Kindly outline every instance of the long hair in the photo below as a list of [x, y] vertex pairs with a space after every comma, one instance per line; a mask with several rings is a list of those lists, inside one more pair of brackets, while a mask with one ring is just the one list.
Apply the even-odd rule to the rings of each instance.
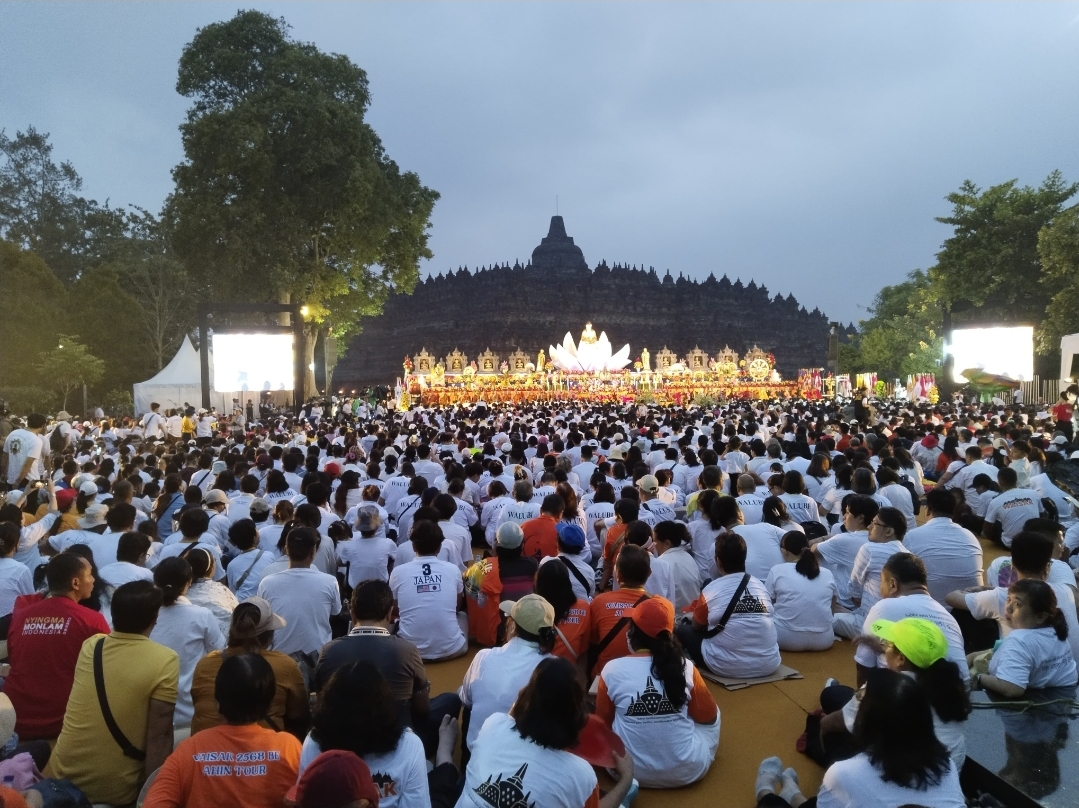
[[347, 664], [336, 670], [318, 696], [312, 716], [312, 736], [322, 751], [337, 750], [350, 751], [361, 757], [372, 754], [386, 754], [396, 749], [404, 729], [397, 716], [397, 703], [387, 681], [377, 667], [370, 662], [362, 661]]
[[570, 610], [577, 602], [577, 596], [572, 587], [569, 572], [564, 563], [556, 558], [539, 566], [534, 581], [534, 593], [546, 599], [554, 607], [556, 625], [561, 622], [567, 617]]
[[679, 640], [670, 632], [665, 630], [658, 632], [655, 637], [649, 637], [630, 620], [630, 641], [634, 647], [648, 650], [651, 655], [651, 674], [663, 683], [666, 697], [676, 709], [680, 710], [688, 701], [685, 659], [685, 655]]
[[520, 692], [510, 712], [520, 736], [544, 747], [563, 751], [577, 744], [580, 732], [587, 722], [586, 689], [580, 672], [576, 665], [561, 657], [550, 657], [542, 660], [535, 669], [528, 683]]
[[870, 760], [882, 773], [882, 779], [905, 788], [923, 790], [939, 784], [951, 766], [948, 752], [935, 735], [931, 705], [926, 688], [906, 675], [887, 669], [881, 669], [868, 679], [865, 692], [855, 721], [854, 736]]
[[762, 508], [762, 521], [777, 527], [781, 527], [785, 522], [790, 521], [785, 503], [778, 496], [770, 496], [765, 499]]
[[345, 516], [348, 510], [347, 500], [349, 491], [360, 487], [359, 473], [350, 470], [343, 473], [340, 478], [340, 483], [335, 493], [334, 502], [334, 510], [340, 518]]
[[793, 530], [784, 534], [781, 540], [781, 547], [788, 552], [799, 557], [795, 565], [795, 570], [800, 574], [810, 580], [817, 578], [821, 572], [818, 559], [809, 547], [808, 537], [801, 531]]
[[915, 670], [916, 678], [925, 686], [933, 709], [942, 722], [958, 722], [965, 721], [972, 711], [966, 680], [955, 662], [945, 659], [939, 659], [927, 668]]

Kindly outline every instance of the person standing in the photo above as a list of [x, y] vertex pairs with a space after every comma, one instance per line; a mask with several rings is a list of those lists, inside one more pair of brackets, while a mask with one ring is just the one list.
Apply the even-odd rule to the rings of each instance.
[[[121, 585], [113, 595], [112, 608], [114, 631], [110, 636], [96, 635], [83, 642], [75, 670], [74, 682], [59, 738], [44, 772], [46, 777], [69, 779], [93, 804], [126, 805], [135, 802], [144, 779], [162, 765], [173, 749], [173, 712], [178, 693], [179, 663], [177, 653], [148, 639], [162, 604], [162, 591], [149, 581], [137, 581]], [[105, 719], [105, 708], [112, 717], [112, 727]]]
[[12, 487], [23, 490], [30, 484], [44, 478], [46, 469], [45, 464], [46, 451], [43, 436], [47, 422], [46, 417], [38, 412], [27, 415], [26, 428], [12, 430], [4, 441], [3, 456], [6, 467], [5, 481]]

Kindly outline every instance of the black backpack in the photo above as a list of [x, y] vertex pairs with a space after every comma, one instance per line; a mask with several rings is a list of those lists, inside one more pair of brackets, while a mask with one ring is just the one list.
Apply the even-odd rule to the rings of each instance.
[[61, 424], [57, 424], [56, 428], [50, 433], [49, 440], [50, 449], [53, 454], [62, 454], [67, 446], [67, 440], [59, 428]]

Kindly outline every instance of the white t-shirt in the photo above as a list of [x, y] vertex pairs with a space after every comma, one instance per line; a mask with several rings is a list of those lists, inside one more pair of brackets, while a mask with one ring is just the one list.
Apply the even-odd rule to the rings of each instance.
[[31, 466], [25, 478], [31, 481], [42, 479], [44, 474], [44, 467], [41, 459], [44, 449], [44, 441], [41, 436], [24, 429], [14, 429], [5, 440], [3, 450], [8, 456], [7, 483], [13, 485], [20, 481], [19, 475], [23, 466], [29, 458], [34, 458], [35, 462]]
[[[443, 541], [436, 558], [454, 565], [462, 572], [468, 567], [460, 557], [459, 552], [455, 544]], [[406, 541], [397, 547], [395, 558], [395, 568], [416, 559], [415, 551], [411, 541]]]
[[793, 562], [785, 562], [771, 568], [765, 583], [765, 587], [774, 604], [774, 618], [776, 625], [790, 632], [825, 633], [832, 631], [832, 599], [839, 597], [833, 574], [821, 566], [819, 576], [811, 580], [797, 571]]
[[934, 808], [965, 808], [966, 801], [961, 789], [958, 773], [953, 762], [938, 785], [919, 790], [884, 781], [880, 770], [872, 764], [864, 752], [852, 758], [835, 763], [826, 771], [817, 798], [818, 808], [898, 808], [905, 805], [922, 805]]
[[471, 534], [468, 528], [454, 522], [445, 520], [437, 522], [444, 536], [443, 545], [450, 544], [455, 547], [462, 561], [470, 563], [473, 556], [471, 544]]
[[736, 533], [744, 539], [747, 548], [746, 571], [762, 581], [767, 578], [773, 567], [785, 563], [780, 548], [780, 541], [787, 530], [765, 522], [756, 524], [737, 526], [731, 532]]
[[1002, 528], [1002, 541], [1006, 547], [1010, 547], [1013, 538], [1022, 531], [1025, 523], [1030, 519], [1039, 518], [1042, 510], [1039, 495], [1031, 489], [1013, 489], [997, 495], [989, 504], [985, 516], [987, 526], [1000, 521]]
[[906, 519], [908, 531], [917, 528], [917, 521], [914, 511], [913, 499], [909, 490], [899, 483], [891, 483], [880, 488], [878, 493], [889, 501], [893, 507], [901, 512]]
[[865, 530], [837, 534], [817, 544], [814, 548], [823, 565], [832, 571], [840, 597], [840, 603], [848, 608], [853, 606], [849, 592], [849, 583], [851, 571], [856, 557], [862, 545], [868, 543], [868, 534]]
[[172, 606], [162, 607], [159, 611], [157, 621], [150, 634], [150, 639], [175, 651], [179, 655], [180, 674], [174, 718], [174, 726], [185, 726], [190, 724], [193, 716], [193, 705], [191, 690], [194, 670], [197, 662], [212, 651], [224, 649], [226, 642], [217, 620], [209, 609], [194, 605], [185, 597], [181, 595]]
[[388, 480], [382, 489], [382, 497], [384, 500], [386, 510], [390, 513], [396, 513], [397, 506], [402, 497], [407, 495], [408, 489], [411, 483], [411, 478], [401, 476], [397, 476]]
[[399, 636], [415, 644], [424, 659], [438, 659], [452, 656], [467, 647], [467, 641], [457, 621], [458, 596], [463, 592], [463, 581], [458, 566], [432, 556], [421, 556], [405, 563], [396, 565], [390, 576], [389, 584], [397, 603], [400, 616]]
[[529, 681], [537, 665], [549, 655], [540, 652], [538, 644], [515, 637], [502, 646], [478, 651], [467, 671], [458, 692], [463, 705], [471, 709], [471, 716], [466, 742], [471, 749], [484, 723], [492, 714], [507, 712], [513, 705], [520, 691]]
[[12, 558], [0, 558], [0, 617], [12, 614], [15, 600], [20, 596], [34, 594], [33, 577], [28, 567]]
[[[1007, 587], [997, 587], [996, 589], [966, 594], [965, 603], [972, 616], [978, 619], [994, 619], [998, 621], [1002, 638], [1006, 638], [1013, 630], [1004, 620], [1004, 610], [1007, 598]], [[1075, 660], [1079, 662], [1079, 625], [1075, 605], [1075, 590], [1072, 586], [1049, 582], [1056, 596], [1058, 605], [1065, 617], [1069, 630], [1067, 642], [1071, 648]]]
[[586, 528], [586, 541], [592, 552], [592, 558], [599, 558], [602, 554], [602, 547], [595, 531], [595, 521], [615, 518], [613, 504], [604, 502], [590, 504], [585, 508]]
[[894, 540], [889, 542], [880, 543], [868, 542], [859, 549], [852, 567], [848, 590], [849, 598], [861, 600], [856, 613], [859, 618], [864, 618], [870, 609], [880, 598], [880, 579], [883, 566], [896, 553], [907, 552], [901, 541]]
[[[862, 633], [867, 636], [872, 634], [871, 627], [876, 620], [886, 620], [894, 622], [907, 618], [920, 618], [930, 621], [940, 628], [948, 643], [948, 651], [946, 658], [956, 663], [961, 672], [968, 670], [962, 633], [956, 620], [944, 606], [928, 595], [917, 593], [878, 600], [870, 609], [865, 619]], [[864, 667], [887, 667], [882, 654], [879, 658], [869, 648], [860, 645], [855, 652], [855, 661]]]
[[654, 517], [655, 523], [667, 521], [675, 521], [677, 518], [675, 510], [669, 505], [656, 499], [641, 503], [640, 511], [649, 513]]
[[[362, 758], [367, 765], [380, 795], [379, 808], [430, 808], [431, 804], [423, 742], [409, 729], [405, 729], [393, 751], [383, 754], [369, 754]], [[309, 733], [302, 746], [298, 775], [302, 774], [322, 751]]]
[[800, 523], [815, 521], [823, 523], [823, 519], [819, 514], [817, 502], [810, 496], [803, 494], [795, 494], [783, 493], [779, 498], [785, 503], [788, 514], [791, 520]]
[[1068, 643], [1059, 639], [1051, 627], [1033, 629], [1015, 629], [1004, 638], [990, 659], [989, 674], [1023, 688], [1073, 687], [1076, 683], [1077, 677], [1076, 662]]
[[716, 578], [718, 574], [714, 559], [715, 542], [719, 535], [726, 532], [724, 528], [712, 529], [709, 519], [702, 519], [688, 524], [691, 540], [690, 551], [697, 564], [701, 582]]
[[[257, 546], [233, 558], [227, 569], [227, 582], [229, 589], [235, 593], [237, 600], [241, 601], [257, 594], [259, 584], [268, 566], [278, 559], [272, 549]], [[242, 577], [243, 583], [238, 590], [236, 585]]]
[[485, 721], [471, 750], [472, 756], [466, 771], [465, 786], [455, 808], [491, 808], [495, 806], [535, 806], [545, 808], [582, 808], [594, 794], [597, 786], [597, 778], [591, 765], [571, 752], [546, 748], [521, 737], [511, 717], [504, 713], [496, 713]]
[[367, 580], [377, 580], [385, 582], [389, 580], [389, 562], [395, 558], [398, 550], [396, 543], [389, 539], [375, 537], [367, 538], [356, 536], [352, 539], [340, 542], [336, 548], [337, 561], [341, 566], [348, 565], [348, 582], [351, 587], [355, 587], [361, 582]]
[[740, 494], [736, 499], [742, 512], [744, 523], [747, 525], [759, 524], [763, 519], [763, 505], [766, 497], [756, 493]]
[[695, 782], [707, 772], [714, 758], [719, 738], [719, 721], [707, 726], [712, 732], [702, 731], [706, 725], [697, 724], [689, 715], [689, 705], [693, 695], [696, 671], [692, 661], [686, 660], [684, 669], [686, 702], [678, 709], [668, 699], [663, 681], [651, 674], [652, 660], [651, 654], [636, 654], [608, 661], [600, 674], [614, 708], [613, 730], [623, 741], [634, 762], [634, 776], [642, 786], [653, 788], [672, 788]]
[[130, 582], [142, 580], [153, 581], [153, 574], [150, 569], [127, 562], [117, 561], [99, 568], [98, 577], [108, 586], [115, 588]]
[[[986, 573], [986, 580], [990, 586], [1006, 586], [1015, 580], [1015, 572], [1011, 567], [1011, 558], [1007, 556], [1001, 556], [991, 562]], [[1053, 558], [1050, 563], [1050, 569], [1047, 581], [1051, 584], [1062, 584], [1072, 587], [1076, 586], [1075, 572], [1068, 564], [1063, 561]], [[1001, 580], [1002, 573], [1006, 576], [1006, 581]]]
[[982, 585], [983, 553], [980, 542], [971, 532], [947, 517], [933, 517], [916, 529], [908, 531], [903, 540], [906, 551], [917, 555], [924, 563], [927, 571], [928, 585], [931, 595], [943, 604], [946, 595], [952, 591]]
[[160, 550], [146, 562], [152, 570], [166, 558], [179, 556], [187, 551], [193, 544], [211, 553], [214, 558], [215, 564], [214, 580], [223, 582], [226, 578], [226, 570], [222, 563], [221, 551], [212, 534], [206, 532], [194, 543], [180, 541], [162, 546]]
[[[502, 508], [498, 518], [497, 526], [505, 523], [510, 521], [521, 524], [540, 515], [540, 505], [532, 502], [524, 503], [511, 501]], [[495, 532], [497, 535], [497, 527]]]
[[307, 568], [292, 568], [264, 577], [258, 585], [258, 595], [270, 603], [274, 612], [284, 618], [287, 625], [275, 633], [274, 650], [288, 654], [296, 652], [310, 653], [318, 651], [332, 638], [329, 618], [340, 613], [342, 608], [341, 596], [336, 578], [311, 567]]
[[[724, 630], [715, 636], [704, 640], [702, 646], [702, 655], [710, 670], [718, 675], [756, 678], [771, 675], [781, 664], [777, 635], [773, 620], [773, 605], [766, 589], [760, 581], [751, 577]], [[707, 611], [707, 625], [709, 629], [717, 625], [743, 578], [741, 573], [731, 573], [711, 582], [701, 592]], [[703, 607], [698, 607], [696, 614], [700, 618]]]

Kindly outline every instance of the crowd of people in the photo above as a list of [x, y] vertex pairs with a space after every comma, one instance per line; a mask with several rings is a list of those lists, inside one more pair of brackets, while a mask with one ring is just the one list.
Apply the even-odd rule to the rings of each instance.
[[[566, 806], [628, 806], [640, 788], [675, 788], [704, 778], [719, 748], [721, 716], [707, 679], [763, 679], [777, 673], [784, 652], [824, 651], [851, 639], [858, 681], [829, 683], [807, 728], [806, 753], [828, 768], [819, 795], [807, 798], [778, 757], [762, 762], [755, 785], [759, 806], [964, 806], [959, 780], [972, 687], [1016, 699], [1032, 688], [1076, 685], [1079, 644], [1075, 567], [1079, 565], [1079, 509], [1058, 472], [1073, 464], [1074, 390], [1055, 407], [881, 402], [856, 414], [823, 401], [731, 402], [713, 409], [571, 404], [390, 410], [377, 403], [313, 402], [297, 416], [152, 409], [138, 419], [76, 421], [67, 413], [1, 419], [0, 618], [8, 663], [0, 690], [0, 773], [10, 760], [32, 761], [49, 783], [65, 783], [96, 804], [161, 806]], [[431, 695], [428, 666], [474, 653], [457, 691]], [[981, 538], [1011, 551], [985, 571]], [[4, 786], [5, 806], [23, 798]]]

